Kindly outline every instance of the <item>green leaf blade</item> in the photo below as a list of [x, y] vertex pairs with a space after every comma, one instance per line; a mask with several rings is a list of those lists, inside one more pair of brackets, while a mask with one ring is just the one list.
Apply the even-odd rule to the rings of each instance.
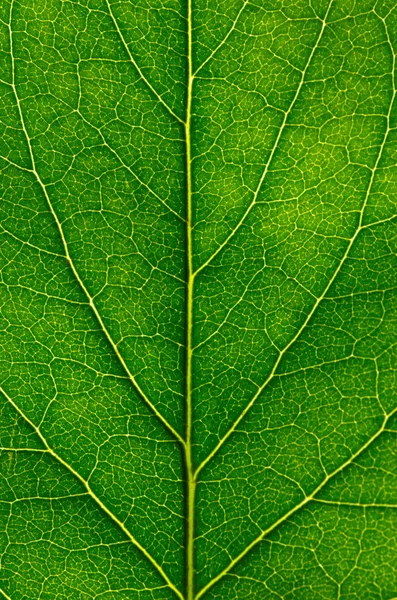
[[0, 320], [1, 452], [0, 533], [1, 587], [4, 598], [194, 600], [255, 598], [388, 600], [397, 595], [395, 439], [396, 383], [395, 83], [397, 11], [389, 1], [243, 2], [113, 2], [109, 0], [8, 0], [1, 6], [0, 205]]

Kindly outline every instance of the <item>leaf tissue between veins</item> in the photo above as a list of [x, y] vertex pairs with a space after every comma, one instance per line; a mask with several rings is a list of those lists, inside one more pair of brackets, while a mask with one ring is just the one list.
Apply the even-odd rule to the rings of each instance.
[[397, 110], [396, 88], [397, 4], [391, 0], [2, 0], [0, 7], [0, 437], [0, 597], [9, 600], [390, 600], [397, 597]]

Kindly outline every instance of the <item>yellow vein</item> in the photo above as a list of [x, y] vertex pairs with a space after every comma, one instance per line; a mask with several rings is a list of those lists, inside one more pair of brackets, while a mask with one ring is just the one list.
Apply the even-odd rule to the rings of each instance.
[[[20, 238], [0, 224], [0, 231], [1, 231], [8, 235], [23, 246], [27, 246], [39, 252], [42, 252], [49, 255], [54, 256], [57, 258], [65, 258], [64, 254], [57, 253], [41, 247], [37, 246], [26, 240]], [[29, 172], [34, 175], [34, 173], [31, 169]]]
[[397, 504], [383, 503], [365, 503], [342, 501], [335, 501], [323, 499], [313, 498], [312, 500], [313, 502], [325, 504], [335, 506], [343, 506], [365, 508], [386, 508], [395, 509], [397, 508]]
[[12, 600], [11, 597], [6, 594], [3, 590], [3, 589], [0, 588], [0, 592], [4, 597], [7, 600]]
[[162, 568], [151, 555], [130, 532], [123, 522], [102, 502], [92, 489], [87, 481], [70, 465], [58, 454], [52, 449], [44, 436], [41, 432], [12, 399], [8, 395], [0, 386], [1, 392], [18, 413], [32, 428], [36, 433], [45, 447], [48, 453], [51, 455], [71, 473], [85, 488], [87, 492], [96, 503], [108, 516], [112, 521], [116, 523], [123, 532], [129, 539], [143, 554], [156, 569], [169, 586], [177, 595], [182, 600], [183, 598], [181, 592], [176, 588]]
[[231, 314], [236, 308], [240, 303], [244, 301], [246, 294], [248, 294], [250, 286], [256, 277], [257, 277], [258, 273], [254, 273], [246, 285], [244, 291], [241, 295], [229, 309], [223, 319], [219, 324], [215, 330], [199, 343], [192, 348], [192, 352], [196, 352], [199, 348], [208, 343], [213, 337], [217, 335], [222, 328], [227, 322]]
[[48, 451], [47, 449], [31, 448], [20, 448], [4, 447], [0, 447], [0, 451], [9, 452], [26, 452], [43, 453], [47, 453]]
[[[74, 110], [85, 123], [99, 134], [103, 144], [116, 158], [123, 167], [128, 170], [137, 182], [141, 185], [163, 205], [179, 219], [184, 222], [186, 220], [180, 215], [159, 195], [146, 183], [142, 181], [132, 168], [125, 162], [117, 151], [110, 145], [101, 129], [88, 120], [82, 113], [80, 107]], [[81, 78], [78, 66], [77, 69], [77, 77], [79, 85], [79, 92], [81, 97], [81, 86], [80, 82]], [[67, 106], [69, 106], [61, 99], [60, 101]]]
[[291, 509], [265, 530], [255, 539], [234, 559], [230, 563], [224, 570], [215, 577], [196, 595], [195, 600], [199, 600], [209, 589], [229, 572], [244, 556], [267, 536], [271, 532], [302, 508], [315, 499], [315, 497], [324, 487], [328, 482], [347, 467], [367, 449], [384, 431], [387, 423], [397, 412], [397, 407], [389, 415], [385, 416], [382, 425], [376, 433], [370, 437], [364, 445], [347, 460], [324, 479], [310, 495], [305, 497], [301, 502]]
[[371, 222], [364, 225], [363, 224], [363, 229], [368, 228], [372, 228], [382, 224], [390, 222], [397, 218], [397, 214], [395, 214], [387, 218], [376, 221]]
[[186, 319], [186, 440], [185, 452], [187, 485], [186, 559], [186, 567], [187, 571], [186, 584], [186, 592], [187, 600], [193, 600], [194, 594], [194, 520], [196, 483], [192, 458], [192, 346], [193, 324], [193, 293], [194, 285], [193, 262], [192, 225], [192, 175], [191, 152], [191, 117], [193, 84], [192, 63], [192, 0], [188, 0], [187, 8], [188, 12], [187, 18], [188, 36], [188, 83], [185, 134], [186, 152], [186, 167], [187, 219], [186, 232], [187, 254], [187, 295], [186, 308], [187, 312]]
[[31, 173], [33, 171], [29, 168], [27, 168], [20, 165], [7, 158], [4, 156], [0, 156], [1, 160], [5, 161], [9, 166], [12, 166], [23, 171]]
[[[396, 90], [393, 84], [393, 92], [386, 117], [387, 126], [373, 167], [360, 213], [358, 225], [348, 244], [346, 249], [333, 274], [323, 292], [318, 298], [301, 326], [295, 335], [279, 354], [271, 372], [263, 384], [258, 389], [250, 401], [233, 424], [219, 442], [214, 449], [199, 466], [196, 471], [196, 476], [215, 455], [223, 445], [249, 411], [265, 388], [267, 387], [274, 377], [277, 369], [283, 357], [286, 353], [300, 336], [310, 320], [325, 297], [340, 271], [349, 255], [352, 247], [357, 237], [363, 228], [363, 224], [364, 212], [372, 189], [375, 176], [379, 163], [381, 159], [387, 138], [390, 131], [390, 120], [392, 107], [396, 96]], [[392, 73], [394, 73], [395, 63], [394, 53]]]
[[108, 341], [133, 385], [149, 408], [159, 419], [167, 429], [180, 443], [185, 444], [184, 440], [179, 434], [158, 410], [145, 394], [128, 367], [116, 344], [108, 331], [96, 306], [94, 301], [79, 274], [70, 255], [68, 246], [61, 223], [53, 206], [49, 196], [45, 185], [41, 179], [36, 168], [35, 160], [30, 138], [28, 134], [18, 93], [15, 84], [15, 63], [13, 51], [13, 35], [11, 25], [12, 13], [15, 0], [12, 0], [10, 14], [9, 34], [10, 36], [10, 49], [12, 68], [12, 85], [19, 115], [28, 146], [30, 157], [32, 164], [32, 170], [42, 190], [47, 202], [48, 206], [56, 224], [63, 246], [65, 253], [65, 257], [81, 289], [86, 297], [91, 308], [100, 326]]
[[[258, 275], [256, 271], [246, 285], [243, 293], [238, 299], [231, 307], [228, 311], [223, 320], [211, 334], [193, 347], [193, 351], [195, 352], [201, 347], [209, 342], [221, 329], [227, 322], [230, 315], [241, 302], [244, 301], [246, 295], [249, 291], [249, 287]], [[291, 280], [300, 287], [306, 291], [308, 295], [315, 299], [315, 295], [305, 286], [295, 279], [288, 276], [282, 268], [276, 268], [286, 276], [287, 280]], [[280, 350], [273, 343], [272, 344], [276, 350]]]
[[330, 0], [324, 19], [321, 22], [321, 27], [315, 43], [310, 53], [305, 67], [302, 72], [298, 87], [288, 108], [284, 113], [284, 117], [275, 140], [268, 159], [254, 194], [251, 202], [235, 227], [217, 249], [201, 266], [196, 269], [195, 276], [211, 263], [214, 259], [229, 242], [231, 238], [235, 235], [250, 213], [256, 202], [263, 183], [266, 177], [275, 154], [278, 148], [280, 140], [285, 129], [287, 121], [295, 105], [301, 91], [309, 67], [311, 63], [316, 50], [322, 38], [326, 25], [327, 18], [334, 0]]
[[249, 4], [248, 0], [245, 0], [243, 4], [237, 14], [234, 21], [231, 26], [231, 27], [226, 35], [223, 39], [204, 61], [196, 70], [193, 74], [193, 77], [196, 77], [199, 72], [213, 57], [227, 41], [232, 33], [235, 29], [241, 15], [245, 8]]
[[168, 105], [147, 79], [144, 75], [142, 71], [134, 58], [124, 37], [119, 27], [116, 19], [112, 10], [109, 0], [105, 0], [110, 16], [118, 34], [121, 41], [128, 55], [131, 62], [134, 66], [138, 73], [140, 77], [151, 91], [155, 95], [158, 100], [175, 119], [182, 124], [184, 124], [184, 122]]

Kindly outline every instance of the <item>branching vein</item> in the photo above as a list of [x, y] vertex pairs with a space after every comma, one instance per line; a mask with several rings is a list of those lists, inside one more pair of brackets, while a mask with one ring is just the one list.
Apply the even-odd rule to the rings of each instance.
[[[324, 299], [341, 270], [346, 261], [357, 238], [363, 227], [364, 214], [371, 191], [373, 186], [375, 175], [377, 171], [390, 130], [390, 124], [391, 112], [396, 95], [395, 87], [389, 105], [386, 120], [387, 124], [371, 173], [359, 216], [358, 225], [332, 275], [322, 293], [315, 302], [301, 326], [293, 337], [285, 347], [281, 350], [269, 375], [265, 381], [258, 389], [248, 404], [222, 438], [214, 449], [199, 466], [196, 471], [196, 476], [208, 463], [217, 453], [231, 435], [236, 429], [255, 403], [258, 398], [273, 379], [277, 371], [279, 364], [284, 356], [301, 335]], [[327, 13], [329, 12], [333, 0], [331, 0]], [[394, 71], [394, 59], [393, 60], [393, 73]]]
[[[324, 298], [332, 285], [349, 255], [354, 243], [362, 229], [365, 210], [374, 184], [375, 176], [381, 160], [387, 139], [391, 129], [391, 115], [396, 96], [396, 88], [393, 80], [393, 92], [390, 100], [386, 117], [387, 125], [381, 141], [371, 173], [360, 212], [358, 225], [337, 267], [320, 297], [316, 301], [304, 322], [294, 337], [280, 353], [270, 374], [264, 383], [258, 390], [246, 407], [215, 448], [200, 465], [196, 471], [196, 476], [206, 466], [236, 429], [253, 405], [257, 399], [273, 378], [282, 358], [288, 350], [301, 334]], [[197, 600], [211, 587], [233, 568], [245, 555], [279, 525], [312, 500], [332, 477], [344, 469], [379, 437], [385, 431], [387, 424], [393, 415], [397, 413], [397, 407], [391, 412], [385, 415], [381, 428], [349, 459], [336, 469], [315, 489], [313, 493], [289, 511], [256, 538], [218, 575], [211, 580], [196, 596]], [[395, 56], [393, 52], [392, 67], [392, 78], [395, 70]], [[386, 29], [388, 40], [390, 40]], [[328, 11], [332, 3], [331, 1]]]
[[255, 191], [251, 202], [238, 222], [233, 229], [212, 255], [199, 267], [195, 271], [196, 276], [212, 262], [235, 235], [247, 218], [257, 201], [261, 189], [269, 170], [283, 134], [289, 117], [294, 107], [299, 96], [314, 55], [322, 39], [326, 24], [327, 18], [334, 0], [330, 0], [326, 13], [322, 22], [320, 30], [315, 43], [311, 51], [307, 60], [306, 65], [302, 72], [298, 86], [290, 104], [284, 115], [281, 125], [270, 152], [270, 154]]
[[184, 124], [184, 122], [168, 105], [161, 96], [155, 89], [149, 81], [144, 75], [142, 71], [131, 52], [127, 43], [119, 27], [110, 3], [109, 0], [105, 0], [109, 13], [115, 28], [124, 47], [129, 57], [132, 64], [133, 64], [142, 80], [144, 81], [147, 86], [159, 101], [174, 118], [182, 124]]
[[124, 370], [143, 400], [150, 409], [158, 418], [166, 428], [180, 443], [184, 444], [184, 440], [180, 435], [157, 409], [144, 392], [134, 377], [120, 352], [109, 331], [105, 325], [93, 299], [78, 272], [69, 251], [68, 244], [66, 240], [62, 225], [54, 208], [45, 185], [40, 176], [37, 170], [31, 142], [26, 126], [21, 104], [15, 82], [15, 64], [13, 48], [12, 13], [15, 0], [12, 0], [10, 16], [10, 23], [9, 28], [11, 56], [12, 70], [12, 84], [22, 128], [24, 132], [29, 149], [29, 153], [32, 165], [32, 170], [39, 185], [46, 199], [48, 206], [56, 224], [59, 234], [61, 238], [66, 258], [75, 278], [84, 294], [99, 324], [114, 352], [118, 358]]
[[47, 452], [57, 460], [62, 465], [83, 485], [87, 492], [94, 501], [123, 532], [128, 538], [143, 554], [155, 568], [167, 584], [180, 599], [183, 600], [183, 597], [179, 590], [176, 588], [162, 568], [146, 549], [131, 533], [125, 525], [100, 499], [91, 488], [89, 483], [70, 465], [58, 454], [53, 450], [39, 429], [24, 413], [5, 391], [1, 386], [0, 391], [23, 419], [35, 432], [45, 447]]
[[230, 28], [225, 36], [222, 40], [210, 54], [196, 70], [193, 74], [193, 77], [196, 77], [200, 71], [204, 68], [205, 65], [209, 63], [214, 56], [225, 44], [235, 29], [242, 13], [247, 5], [249, 4], [249, 0], [244, 0], [244, 1], [233, 22]]
[[196, 600], [200, 598], [221, 579], [231, 571], [241, 560], [245, 556], [270, 533], [279, 526], [301, 509], [315, 499], [317, 495], [325, 486], [328, 482], [345, 469], [368, 448], [372, 445], [375, 440], [383, 433], [389, 420], [397, 413], [397, 408], [396, 408], [384, 418], [382, 425], [367, 441], [364, 445], [347, 460], [325, 478], [308, 497], [307, 496], [299, 503], [283, 515], [249, 544], [238, 556], [234, 558], [226, 568], [209, 582], [196, 596]]

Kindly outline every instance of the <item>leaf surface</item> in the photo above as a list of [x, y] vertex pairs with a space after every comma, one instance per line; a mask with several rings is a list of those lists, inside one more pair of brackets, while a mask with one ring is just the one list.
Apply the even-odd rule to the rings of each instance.
[[397, 9], [392, 0], [212, 0], [3, 0], [0, 7], [0, 230], [1, 464], [0, 520], [1, 592], [6, 600], [173, 600], [226, 599], [390, 600], [397, 596], [397, 366], [396, 89]]

